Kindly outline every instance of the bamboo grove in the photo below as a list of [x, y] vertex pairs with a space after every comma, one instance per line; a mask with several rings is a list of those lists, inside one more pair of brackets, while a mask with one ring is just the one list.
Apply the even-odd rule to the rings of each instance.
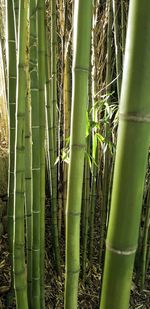
[[[150, 112], [150, 25], [149, 14], [150, 4], [148, 0], [139, 1], [97, 0], [5, 0], [0, 3], [6, 8], [1, 17], [1, 23], [7, 29], [4, 37], [1, 29], [1, 43], [3, 54], [3, 62], [6, 85], [9, 137], [8, 200], [7, 204], [9, 257], [11, 268], [11, 278], [10, 287], [7, 297], [7, 307], [11, 306], [14, 300], [18, 309], [39, 308], [49, 308], [45, 302], [45, 252], [50, 249], [45, 247], [45, 240], [48, 235], [51, 245], [52, 271], [64, 284], [63, 309], [78, 309], [79, 285], [83, 285], [86, 290], [87, 277], [92, 268], [96, 256], [99, 264], [100, 274], [97, 308], [104, 309], [125, 309], [129, 307], [130, 293], [133, 271], [142, 291], [144, 289], [150, 258], [150, 185], [149, 172]], [[55, 303], [52, 308], [58, 308]]]

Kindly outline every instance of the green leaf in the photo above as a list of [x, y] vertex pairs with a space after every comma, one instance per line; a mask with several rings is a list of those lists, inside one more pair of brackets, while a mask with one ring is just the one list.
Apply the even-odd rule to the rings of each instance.
[[58, 163], [60, 159], [60, 157], [58, 156], [55, 161], [54, 165], [58, 164]]
[[97, 138], [100, 143], [103, 143], [104, 142], [104, 138], [101, 134], [97, 133], [96, 134]]
[[88, 113], [87, 111], [86, 114], [86, 136], [87, 138], [89, 134], [90, 124]]
[[89, 153], [88, 155], [88, 152], [85, 152], [85, 155], [88, 161], [90, 169], [91, 169], [92, 163], [91, 162], [91, 158], [89, 157], [91, 157]]
[[95, 133], [93, 143], [92, 153], [94, 160], [96, 156], [97, 144], [97, 137]]

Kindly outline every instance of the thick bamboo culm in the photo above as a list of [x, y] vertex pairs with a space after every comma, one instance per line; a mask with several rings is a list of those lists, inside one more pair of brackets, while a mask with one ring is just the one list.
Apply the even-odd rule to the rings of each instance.
[[24, 1], [20, 1], [19, 14], [19, 20], [18, 43], [18, 51], [17, 74], [17, 91], [16, 100], [17, 98], [16, 115], [17, 119], [16, 124], [16, 130], [15, 153], [15, 169], [14, 204], [14, 241], [14, 251], [13, 249], [14, 257], [14, 275], [15, 281], [16, 303], [16, 308], [28, 309], [27, 288], [25, 261], [24, 245], [25, 241], [24, 224], [24, 213], [25, 197], [24, 199], [25, 191], [25, 113], [26, 91], [27, 82], [26, 79], [26, 33], [27, 29], [28, 7], [28, 1]]
[[[73, 71], [72, 75], [73, 79], [72, 84], [72, 107], [71, 130], [70, 153], [69, 175], [67, 199], [66, 218], [66, 267], [65, 290], [65, 294], [64, 305], [65, 309], [73, 309], [77, 308], [78, 281], [80, 264], [79, 260], [80, 256], [80, 219], [81, 207], [82, 191], [83, 175], [84, 163], [85, 145], [86, 123], [86, 117], [85, 119], [88, 97], [88, 78], [89, 74], [90, 52], [91, 27], [92, 15], [92, 1], [88, 0], [78, 1], [75, 2], [74, 17], [74, 32], [73, 36], [74, 38], [73, 45], [74, 43], [73, 64]], [[80, 94], [82, 94], [82, 100], [80, 100]]]
[[117, 145], [112, 197], [109, 223], [106, 244], [106, 251], [101, 300], [100, 308], [103, 309], [127, 309], [129, 305], [129, 299], [134, 260], [137, 247], [141, 212], [144, 184], [150, 139], [150, 121], [149, 117], [150, 113], [150, 73], [150, 55], [149, 51], [150, 47], [150, 39], [149, 14], [150, 4], [148, 0], [139, 1], [130, 1], [128, 25], [124, 65], [123, 79], [120, 103], [118, 139]]

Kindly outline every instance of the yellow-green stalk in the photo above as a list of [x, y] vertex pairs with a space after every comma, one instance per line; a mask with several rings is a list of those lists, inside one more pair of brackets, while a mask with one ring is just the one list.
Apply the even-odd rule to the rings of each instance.
[[149, 0], [139, 1], [130, 0], [127, 36], [124, 63], [123, 79], [120, 103], [118, 136], [112, 194], [110, 216], [106, 244], [106, 251], [104, 271], [100, 307], [102, 309], [125, 309], [129, 308], [129, 302], [130, 292], [134, 262], [138, 241], [142, 203], [144, 184], [150, 140], [150, 51], [150, 21], [149, 16], [150, 4]]
[[81, 211], [82, 189], [83, 177], [84, 161], [85, 149], [86, 145], [85, 141], [86, 127], [86, 114], [88, 98], [88, 78], [89, 74], [90, 52], [91, 27], [92, 13], [92, 0], [78, 0], [75, 2], [74, 17], [73, 52], [73, 64], [72, 103], [71, 130], [70, 153], [69, 175], [67, 199], [66, 218], [66, 267], [65, 290], [65, 294], [64, 305], [65, 309], [77, 309], [78, 282], [80, 267], [80, 217]]

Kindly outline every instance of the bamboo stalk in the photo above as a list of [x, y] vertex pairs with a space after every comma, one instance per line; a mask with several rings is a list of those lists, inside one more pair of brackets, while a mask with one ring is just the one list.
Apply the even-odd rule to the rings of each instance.
[[26, 269], [25, 265], [24, 242], [24, 208], [25, 200], [24, 196], [25, 192], [25, 113], [26, 91], [26, 84], [27, 86], [26, 77], [26, 31], [27, 27], [28, 7], [28, 1], [24, 1], [20, 1], [19, 14], [19, 23], [18, 40], [19, 44], [18, 53], [18, 59], [17, 82], [17, 109], [16, 114], [17, 118], [16, 125], [16, 131], [15, 154], [15, 175], [14, 198], [14, 238], [14, 267], [15, 287], [17, 308], [28, 309], [27, 290]]
[[149, 51], [150, 45], [150, 22], [149, 15], [150, 3], [146, 0], [142, 1], [130, 1], [128, 26], [122, 87], [120, 107], [118, 139], [117, 146], [111, 206], [110, 217], [106, 245], [106, 251], [102, 291], [100, 309], [110, 308], [115, 309], [127, 309], [129, 305], [129, 299], [133, 268], [138, 239], [143, 192], [150, 137], [149, 131], [150, 127], [150, 119], [149, 121], [150, 107], [149, 101], [150, 93], [150, 77], [149, 73], [150, 69], [150, 55]]
[[13, 0], [13, 2], [15, 13], [15, 25], [17, 36], [18, 34], [18, 29], [19, 15], [19, 0]]
[[12, 1], [7, 1], [7, 18], [8, 40], [8, 99], [9, 121], [9, 158], [8, 181], [8, 207], [7, 211], [8, 219], [8, 234], [9, 248], [11, 267], [11, 290], [15, 289], [14, 288], [13, 267], [13, 227], [14, 205], [14, 167], [15, 135], [15, 122], [16, 100], [16, 43], [15, 36], [14, 19], [14, 15]]
[[115, 55], [116, 67], [117, 83], [117, 87], [118, 101], [120, 98], [121, 85], [122, 79], [122, 67], [121, 52], [120, 43], [119, 35], [120, 37], [119, 30], [119, 21], [118, 17], [119, 13], [118, 8], [118, 0], [112, 0], [113, 2], [113, 7], [114, 25], [114, 33], [115, 51]]
[[46, 80], [45, 73], [45, 1], [43, 0], [38, 0], [37, 4], [38, 10], [38, 58], [39, 80], [39, 102], [40, 108], [39, 106], [40, 124], [40, 273], [41, 297], [41, 301], [40, 303], [42, 308], [45, 308], [44, 285], [44, 268], [45, 246], [45, 84]]
[[[70, 43], [68, 42], [66, 49], [64, 63], [64, 83], [63, 87], [64, 91], [64, 97], [63, 95], [64, 101], [64, 144], [64, 148], [70, 135], [70, 114], [71, 96], [71, 80], [70, 57]], [[63, 193], [64, 207], [64, 211], [66, 211], [67, 190], [67, 181], [68, 169], [68, 165], [65, 161], [64, 163], [63, 176]]]
[[[89, 221], [90, 195], [90, 169], [88, 160], [86, 157], [85, 162], [85, 188], [84, 192], [85, 196], [85, 201], [84, 218], [84, 222], [82, 227], [83, 229], [83, 256], [82, 267], [82, 271], [83, 281], [85, 281], [86, 275], [87, 254], [88, 237]], [[87, 139], [87, 152], [89, 155], [90, 151], [90, 136], [88, 136]]]
[[125, 49], [125, 45], [126, 31], [126, 27], [125, 12], [125, 4], [124, 0], [121, 0], [121, 27], [122, 43], [122, 55], [124, 56]]
[[150, 184], [149, 182], [148, 195], [147, 193], [146, 208], [146, 212], [144, 226], [144, 234], [142, 244], [142, 257], [140, 257], [141, 261], [141, 268], [142, 272], [141, 273], [141, 288], [143, 291], [144, 287], [146, 272], [146, 260], [147, 254], [148, 240], [149, 230], [150, 212]]
[[[27, 244], [26, 243], [27, 251], [27, 278], [28, 298], [28, 302], [31, 306], [32, 292], [31, 286], [32, 284], [32, 208], [33, 204], [32, 193], [32, 142], [31, 121], [31, 107], [30, 88], [29, 71], [27, 71], [27, 93], [25, 111], [25, 196], [26, 222]], [[27, 60], [26, 61], [28, 67], [29, 57], [30, 56], [27, 56]], [[27, 35], [28, 33], [28, 28], [27, 30]]]
[[70, 156], [68, 190], [66, 216], [66, 268], [65, 291], [65, 303], [64, 307], [67, 309], [73, 309], [77, 308], [78, 279], [79, 275], [79, 269], [80, 265], [79, 261], [80, 253], [80, 220], [81, 206], [82, 192], [83, 174], [84, 162], [85, 144], [86, 122], [86, 112], [88, 97], [88, 82], [90, 50], [91, 24], [92, 16], [92, 1], [88, 0], [78, 1], [75, 2], [74, 17], [74, 38], [73, 71], [73, 83], [72, 85], [73, 89], [72, 102], [71, 131]]
[[[91, 206], [90, 213], [90, 226], [89, 253], [90, 263], [92, 264], [93, 253], [94, 233], [94, 226], [95, 214], [96, 198], [97, 194], [96, 189], [97, 169], [96, 163], [97, 161], [98, 150], [97, 139], [96, 132], [97, 134], [97, 128], [93, 126], [92, 131], [92, 156], [91, 177], [91, 191], [90, 208]], [[98, 114], [97, 109], [95, 106], [96, 100], [97, 86], [96, 82], [97, 78], [97, 74], [96, 61], [97, 60], [96, 55], [96, 45], [97, 47], [96, 34], [97, 15], [98, 13], [99, 1], [95, 1], [95, 12], [93, 16], [93, 21], [92, 42], [92, 83], [91, 88], [92, 86], [92, 111], [91, 109], [92, 115], [92, 121], [96, 123], [98, 122]]]
[[57, 157], [57, 132], [58, 122], [57, 107], [58, 109], [57, 102], [57, 50], [57, 41], [56, 20], [56, 0], [51, 0], [51, 63], [52, 85], [52, 89], [51, 87], [52, 95], [53, 116], [53, 120], [52, 125], [53, 127], [53, 135], [54, 155], [54, 159], [52, 163], [52, 203], [51, 207], [52, 211], [52, 229], [54, 248], [54, 253], [55, 257], [56, 267], [58, 274], [60, 271], [60, 253], [59, 246], [58, 233], [57, 212], [57, 166], [55, 163], [55, 161]]
[[[32, 280], [32, 297], [30, 301], [32, 301], [32, 308], [40, 308], [40, 151], [36, 150], [40, 148], [40, 129], [39, 95], [38, 64], [38, 35], [37, 30], [38, 32], [37, 23], [37, 0], [31, 0], [30, 3], [30, 92], [31, 96], [32, 116], [32, 166], [33, 188], [33, 227], [32, 234], [33, 232], [32, 251], [32, 274], [31, 272]], [[37, 227], [39, 228], [37, 232]]]
[[[104, 135], [105, 139], [104, 141], [105, 145], [104, 147], [105, 151], [103, 155], [104, 159], [103, 180], [103, 202], [101, 214], [100, 239], [100, 254], [99, 259], [101, 265], [101, 262], [105, 240], [106, 232], [106, 222], [108, 207], [108, 198], [109, 192], [110, 176], [109, 178], [110, 172], [110, 166], [111, 158], [109, 146], [109, 142], [111, 141], [111, 133], [109, 119], [107, 119], [107, 112], [105, 108], [105, 112]], [[110, 105], [111, 101], [111, 91], [112, 69], [112, 24], [113, 20], [112, 3], [110, 0], [107, 1], [108, 14], [108, 18], [107, 39], [107, 49], [106, 70], [106, 104]]]

